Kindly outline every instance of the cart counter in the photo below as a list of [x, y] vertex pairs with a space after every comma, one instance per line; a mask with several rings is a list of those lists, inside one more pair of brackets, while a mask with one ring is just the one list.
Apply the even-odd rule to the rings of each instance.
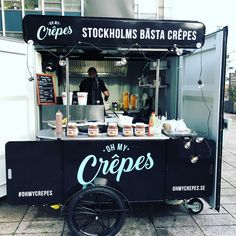
[[212, 171], [214, 163], [213, 158], [215, 154], [215, 145], [214, 141], [205, 139], [200, 141], [193, 138], [185, 138], [173, 139], [163, 135], [151, 137], [146, 136], [142, 137], [131, 136], [127, 138], [120, 135], [116, 137], [109, 137], [105, 133], [93, 138], [81, 134], [73, 138], [63, 136], [58, 141], [54, 130], [42, 130], [37, 134], [37, 138], [44, 141], [29, 141], [7, 142], [6, 147], [7, 183], [8, 201], [12, 203], [23, 204], [46, 204], [63, 203], [75, 193], [90, 186], [99, 185], [110, 187], [121, 193], [131, 202], [144, 201], [163, 201], [166, 199], [184, 199], [194, 197], [208, 197], [212, 192], [213, 175]]
[[[70, 137], [65, 135], [65, 132], [63, 132], [63, 133], [60, 137], [61, 140], [88, 140], [86, 141], [92, 140], [90, 141], [99, 140], [121, 140], [119, 139], [126, 140], [164, 140], [169, 139], [169, 137], [163, 134], [162, 134], [155, 136], [131, 136], [127, 137], [123, 136], [120, 132], [117, 136], [113, 137], [108, 136], [106, 133], [100, 133], [95, 137], [89, 137], [87, 133], [80, 133], [74, 137]], [[45, 130], [41, 130], [37, 133], [36, 137], [41, 140], [56, 140], [59, 138], [58, 137], [55, 130], [51, 129], [43, 129]]]

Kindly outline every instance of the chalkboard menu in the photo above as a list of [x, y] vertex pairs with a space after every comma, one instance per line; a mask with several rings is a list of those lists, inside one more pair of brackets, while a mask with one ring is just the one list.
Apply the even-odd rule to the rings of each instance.
[[36, 74], [37, 78], [37, 92], [38, 104], [41, 105], [51, 105], [56, 103], [55, 88], [54, 82], [52, 76], [47, 74]]

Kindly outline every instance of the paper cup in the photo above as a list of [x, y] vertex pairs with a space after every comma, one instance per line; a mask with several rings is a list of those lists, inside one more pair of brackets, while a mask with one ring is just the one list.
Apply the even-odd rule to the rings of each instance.
[[[63, 105], [67, 105], [67, 93], [66, 92], [62, 92], [62, 99]], [[72, 105], [72, 102], [73, 92], [69, 92], [70, 99], [69, 100], [69, 105]]]
[[77, 92], [78, 104], [79, 105], [87, 105], [87, 99], [88, 93], [86, 92]]

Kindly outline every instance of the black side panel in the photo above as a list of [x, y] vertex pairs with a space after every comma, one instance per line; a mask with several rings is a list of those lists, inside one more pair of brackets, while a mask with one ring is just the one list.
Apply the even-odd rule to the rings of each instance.
[[42, 141], [44, 142], [36, 141], [23, 141], [19, 142], [8, 142], [6, 145], [7, 190], [8, 202], [12, 204], [40, 204], [49, 203], [47, 204], [60, 203], [62, 200], [62, 178], [63, 174], [62, 169], [62, 152], [61, 150], [62, 146], [59, 141]]
[[[187, 199], [195, 197], [205, 197], [210, 196], [212, 192], [213, 180], [213, 173], [212, 173], [215, 154], [215, 143], [213, 140], [209, 140], [205, 139], [201, 143], [197, 143], [196, 140], [189, 140], [177, 139], [175, 140], [169, 140], [167, 146], [167, 167], [166, 190], [166, 199]], [[189, 149], [184, 148], [188, 144], [190, 145]], [[193, 163], [195, 159], [197, 163]]]
[[65, 161], [64, 166], [65, 170], [64, 181], [65, 195], [69, 196], [75, 191], [83, 187], [83, 185], [90, 185], [98, 178], [104, 179], [104, 184], [107, 184], [106, 179], [113, 183], [113, 187], [117, 186], [118, 190], [122, 192], [130, 201], [149, 201], [164, 200], [164, 180], [165, 168], [166, 146], [165, 140], [155, 141], [136, 140], [134, 141], [124, 139], [119, 141], [115, 140], [109, 141], [104, 140], [98, 141], [68, 141], [64, 142], [64, 151]]

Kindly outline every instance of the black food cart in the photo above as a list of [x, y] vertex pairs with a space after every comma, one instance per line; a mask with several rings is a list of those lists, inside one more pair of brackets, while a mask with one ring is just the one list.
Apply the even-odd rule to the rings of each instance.
[[[173, 108], [176, 117], [185, 119], [191, 128], [191, 132], [161, 134], [153, 136], [135, 136], [125, 137], [120, 133], [114, 137], [107, 136], [106, 132], [94, 137], [79, 133], [76, 137], [68, 137], [65, 132], [58, 138], [54, 129], [42, 129], [36, 135], [37, 141], [10, 141], [6, 145], [7, 191], [8, 202], [12, 204], [30, 204], [34, 205], [45, 204], [51, 205], [60, 204], [69, 226], [74, 235], [115, 235], [123, 225], [126, 215], [130, 209], [130, 203], [139, 202], [153, 202], [173, 200], [183, 200], [190, 212], [196, 214], [202, 210], [203, 204], [199, 198], [205, 199], [214, 209], [219, 210], [222, 143], [225, 52], [227, 33], [227, 27], [213, 35], [205, 36], [205, 27], [201, 22], [183, 21], [159, 21], [100, 18], [45, 16], [38, 16], [28, 15], [23, 19], [24, 38], [27, 43], [33, 43], [36, 51], [42, 54], [46, 52], [57, 56], [59, 60], [66, 59], [66, 69], [68, 69], [68, 57], [89, 58], [124, 58], [128, 60], [156, 60], [158, 64], [160, 58], [178, 58], [178, 67], [182, 75], [178, 75], [178, 82], [175, 88], [176, 93], [168, 96], [174, 100], [169, 109]], [[211, 55], [209, 61], [202, 62], [209, 51]], [[70, 112], [70, 106], [66, 105], [67, 118]], [[69, 74], [67, 70], [66, 82], [68, 86]], [[214, 70], [209, 73], [208, 68]]]

